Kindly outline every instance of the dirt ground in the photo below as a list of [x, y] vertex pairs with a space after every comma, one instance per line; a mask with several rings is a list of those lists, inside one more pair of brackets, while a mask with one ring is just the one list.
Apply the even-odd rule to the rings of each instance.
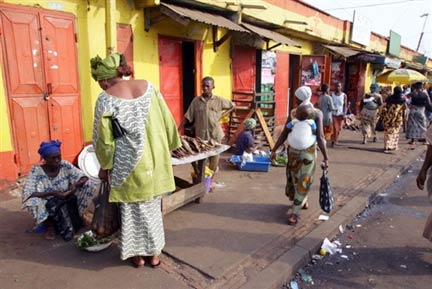
[[[342, 252], [327, 256], [320, 260], [314, 261], [303, 269], [307, 276], [297, 273], [295, 281], [299, 283], [297, 288], [314, 288], [337, 289], [347, 288], [402, 289], [421, 289], [431, 288], [432, 276], [432, 243], [422, 237], [423, 228], [427, 217], [431, 211], [432, 206], [428, 201], [426, 192], [417, 189], [415, 179], [422, 162], [418, 160], [385, 191], [376, 198], [371, 206], [355, 219], [353, 223], [344, 228], [344, 233], [336, 238], [341, 244]], [[313, 284], [303, 280], [312, 277]], [[283, 288], [290, 288], [290, 280]]]

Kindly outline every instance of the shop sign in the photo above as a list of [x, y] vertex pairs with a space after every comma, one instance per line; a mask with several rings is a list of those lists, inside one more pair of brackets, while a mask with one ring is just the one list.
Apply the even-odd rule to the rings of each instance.
[[371, 25], [369, 19], [366, 17], [362, 15], [357, 11], [354, 11], [353, 22], [352, 30], [351, 35], [351, 41], [358, 43], [365, 46], [368, 46], [370, 42], [371, 29]]
[[390, 35], [388, 45], [388, 53], [389, 55], [398, 56], [400, 55], [401, 41], [401, 36], [397, 33], [391, 30], [390, 31]]
[[388, 66], [386, 67], [397, 69], [401, 67], [401, 60], [397, 59], [388, 58], [386, 57], [384, 61], [385, 66]]

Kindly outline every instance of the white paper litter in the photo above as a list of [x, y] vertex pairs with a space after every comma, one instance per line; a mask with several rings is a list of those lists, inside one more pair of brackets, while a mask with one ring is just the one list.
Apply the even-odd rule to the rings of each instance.
[[341, 253], [342, 251], [342, 249], [338, 248], [338, 246], [335, 242], [331, 242], [327, 239], [329, 238], [325, 238], [321, 247], [323, 249], [327, 252], [332, 255], [336, 253]]
[[327, 221], [329, 218], [329, 216], [325, 215], [319, 215], [318, 219], [320, 220]]
[[342, 235], [344, 232], [344, 230], [342, 225], [339, 225], [338, 229], [339, 227], [339, 231]]

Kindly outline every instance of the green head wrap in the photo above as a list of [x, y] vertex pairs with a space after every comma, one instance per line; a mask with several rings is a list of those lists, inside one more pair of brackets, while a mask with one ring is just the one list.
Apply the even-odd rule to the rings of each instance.
[[97, 81], [109, 79], [113, 78], [118, 76], [117, 69], [120, 65], [121, 54], [117, 53], [113, 53], [109, 55], [109, 56], [102, 60], [98, 55], [90, 60], [91, 66], [91, 71], [93, 79]]
[[256, 126], [256, 120], [252, 118], [249, 118], [244, 121], [244, 126], [247, 130], [251, 130], [255, 128]]

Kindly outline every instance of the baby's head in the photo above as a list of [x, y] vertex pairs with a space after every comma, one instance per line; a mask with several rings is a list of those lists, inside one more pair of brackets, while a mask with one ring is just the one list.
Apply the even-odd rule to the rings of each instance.
[[296, 114], [296, 118], [301, 121], [306, 120], [309, 116], [311, 109], [309, 105], [300, 105], [297, 107]]

